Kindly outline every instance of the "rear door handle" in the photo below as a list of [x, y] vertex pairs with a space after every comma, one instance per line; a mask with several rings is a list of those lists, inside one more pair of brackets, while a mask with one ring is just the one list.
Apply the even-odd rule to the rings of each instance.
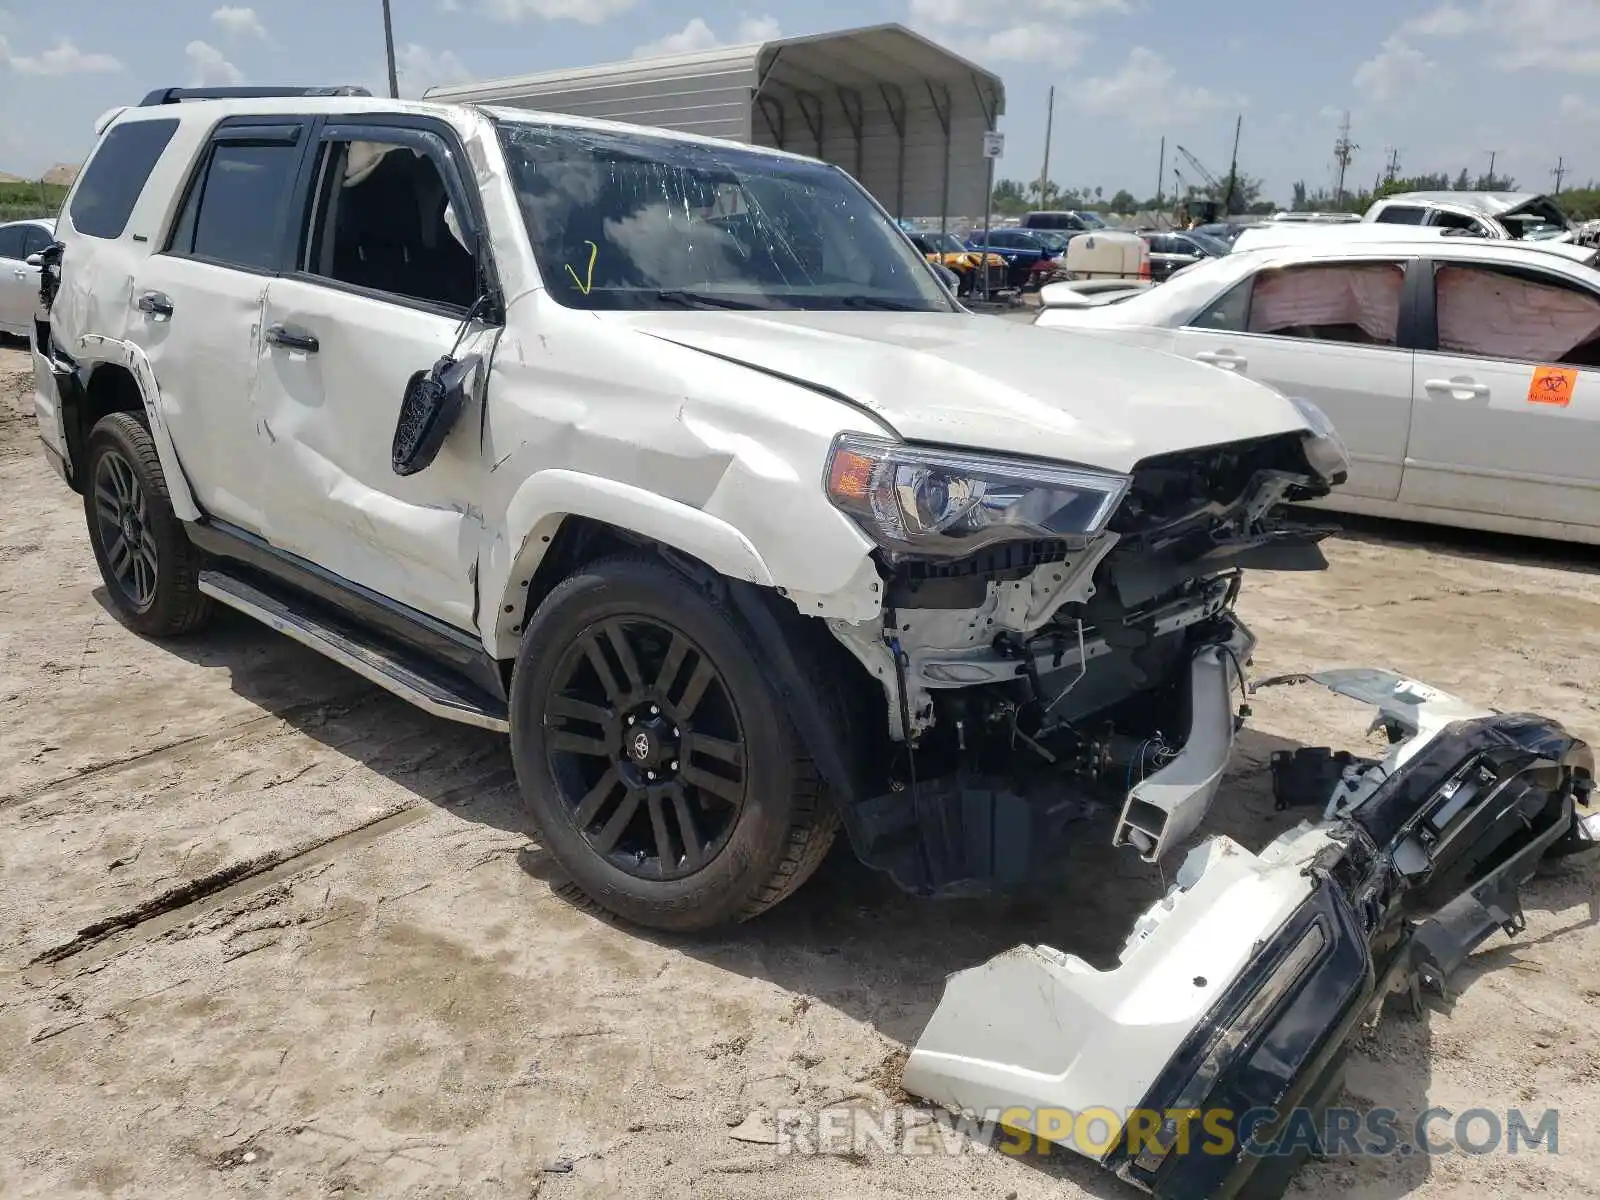
[[1248, 366], [1247, 359], [1230, 350], [1202, 351], [1192, 355], [1198, 361], [1213, 364], [1228, 370], [1242, 370]]
[[299, 350], [309, 354], [317, 353], [320, 348], [319, 338], [308, 331], [279, 324], [274, 324], [267, 329], [265, 336], [267, 343], [288, 349]]
[[1431, 393], [1446, 393], [1456, 399], [1484, 398], [1490, 396], [1490, 389], [1488, 385], [1476, 383], [1469, 376], [1453, 379], [1429, 379], [1424, 382], [1424, 389]]
[[164, 293], [157, 291], [142, 293], [135, 302], [138, 310], [144, 313], [159, 317], [171, 317], [174, 311], [173, 301]]

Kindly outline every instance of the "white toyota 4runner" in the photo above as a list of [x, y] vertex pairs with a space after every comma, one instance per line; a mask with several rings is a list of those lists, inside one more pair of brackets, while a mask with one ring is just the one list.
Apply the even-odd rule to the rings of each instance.
[[[860, 858], [920, 895], [1019, 884], [1057, 870], [1072, 839], [1103, 836], [1153, 860], [1193, 832], [1215, 794], [1243, 713], [1233, 706], [1254, 641], [1232, 612], [1244, 569], [1321, 569], [1320, 532], [1280, 522], [1281, 502], [1325, 494], [1348, 464], [1322, 414], [1243, 377], [1166, 355], [969, 314], [873, 198], [836, 167], [764, 149], [525, 111], [375, 100], [347, 89], [164, 91], [108, 116], [45, 255], [32, 341], [45, 452], [82, 500], [111, 603], [134, 631], [164, 637], [197, 630], [215, 602], [242, 610], [440, 716], [507, 732], [531, 822], [582, 893], [634, 922], [683, 930], [749, 917], [782, 899], [814, 870], [841, 824]], [[905, 1075], [908, 1088], [955, 1106], [1208, 1108], [1327, 1095], [1350, 1030], [1396, 979], [1437, 981], [1496, 928], [1517, 925], [1516, 888], [1541, 858], [1594, 847], [1589, 748], [1544, 718], [1491, 713], [1382, 671], [1339, 671], [1310, 678], [1375, 705], [1396, 746], [1381, 764], [1307, 749], [1272, 763], [1281, 802], [1314, 806], [1319, 822], [1256, 857], [1220, 838], [1193, 852], [1172, 894], [1140, 919], [1114, 972], [1030, 947], [954, 978]], [[1158, 1194], [1208, 1195], [1217, 1175], [1267, 1160], [1180, 1152], [1166, 1127], [1147, 1145], [1075, 1146]]]

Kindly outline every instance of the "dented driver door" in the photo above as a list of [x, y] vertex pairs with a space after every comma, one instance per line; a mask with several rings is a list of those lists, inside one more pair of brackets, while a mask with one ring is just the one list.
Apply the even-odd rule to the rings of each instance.
[[[483, 523], [477, 503], [484, 471], [480, 451], [482, 388], [496, 330], [467, 317], [478, 295], [480, 271], [447, 216], [441, 168], [450, 164], [441, 140], [410, 128], [332, 125], [322, 128], [314, 177], [307, 191], [298, 270], [271, 281], [262, 320], [263, 352], [258, 382], [262, 443], [260, 447], [271, 543], [389, 599], [465, 630], [477, 627], [476, 575]], [[485, 364], [468, 383], [468, 402], [432, 463], [404, 477], [394, 471], [390, 451], [407, 383], [454, 349], [462, 356], [478, 353]]]

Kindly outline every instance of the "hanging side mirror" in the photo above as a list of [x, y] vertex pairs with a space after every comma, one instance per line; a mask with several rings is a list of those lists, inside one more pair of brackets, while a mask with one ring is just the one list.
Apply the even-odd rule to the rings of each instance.
[[408, 476], [422, 471], [433, 462], [448, 435], [464, 409], [468, 391], [482, 362], [481, 355], [471, 354], [459, 360], [449, 355], [443, 356], [429, 370], [413, 373], [406, 387], [392, 443], [392, 468], [397, 475]]

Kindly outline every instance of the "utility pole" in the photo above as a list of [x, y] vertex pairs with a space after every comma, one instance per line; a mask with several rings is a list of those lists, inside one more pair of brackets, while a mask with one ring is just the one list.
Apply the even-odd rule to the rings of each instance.
[[1242, 113], [1237, 117], [1232, 159], [1223, 204], [1222, 218], [1225, 220], [1232, 215], [1232, 206], [1236, 190], [1239, 146], [1242, 129]]
[[1400, 166], [1399, 149], [1391, 148], [1388, 153], [1388, 159], [1385, 169], [1384, 180], [1385, 184], [1393, 184], [1399, 176]]
[[1487, 152], [1489, 156], [1489, 164], [1487, 184], [1486, 190], [1495, 190], [1496, 177], [1495, 170], [1497, 155], [1498, 151], [1492, 149]]
[[1558, 163], [1551, 173], [1554, 179], [1554, 195], [1559, 195], [1561, 191], [1566, 171], [1564, 164], [1564, 156], [1558, 158]]
[[1158, 185], [1155, 200], [1155, 210], [1159, 213], [1162, 204], [1165, 164], [1165, 136], [1162, 136], [1160, 146], [1160, 156], [1158, 164]]
[[1052, 135], [1055, 86], [1049, 88], [1049, 94], [1042, 168], [1038, 188], [1040, 209], [1046, 206], [1046, 189], [1049, 179], [1049, 165]]
[[385, 38], [388, 78], [391, 99], [398, 98], [398, 84], [391, 11], [391, 0], [382, 0], [382, 9]]
[[1355, 152], [1359, 147], [1350, 140], [1350, 114], [1348, 109], [1344, 114], [1334, 148], [1334, 155], [1338, 166], [1335, 193], [1335, 205], [1342, 204], [1344, 197], [1344, 185], [1346, 173]]

